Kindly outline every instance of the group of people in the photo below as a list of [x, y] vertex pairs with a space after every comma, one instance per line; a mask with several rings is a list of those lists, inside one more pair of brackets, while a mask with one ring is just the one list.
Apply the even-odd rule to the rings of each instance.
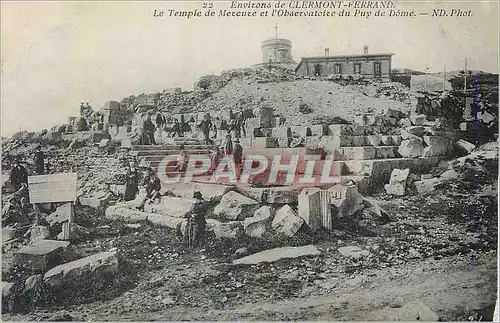
[[[203, 198], [201, 192], [195, 192], [193, 196], [194, 201], [190, 211], [186, 216], [186, 228], [185, 233], [183, 236], [183, 242], [190, 247], [197, 247], [202, 245], [206, 225], [205, 216], [207, 209], [207, 203]], [[149, 168], [142, 182], [145, 191], [145, 195], [140, 199], [139, 203], [136, 207], [139, 211], [144, 211], [144, 206], [148, 203], [158, 201], [160, 198], [161, 183], [159, 179], [152, 168]], [[136, 199], [139, 193], [140, 173], [136, 166], [135, 162], [130, 162], [127, 175], [124, 198], [127, 201], [131, 201]]]
[[[217, 130], [224, 130], [234, 134], [234, 136], [238, 138], [246, 136], [246, 129], [245, 129], [247, 117], [243, 110], [235, 114], [230, 109], [229, 114], [229, 121], [216, 117], [213, 121], [209, 114], [206, 114], [203, 119], [195, 126], [203, 133], [205, 144], [212, 145], [217, 135]], [[176, 118], [171, 117], [167, 118], [160, 112], [156, 116], [154, 124], [151, 115], [147, 115], [146, 119], [143, 123], [142, 128], [140, 143], [146, 145], [156, 145], [156, 142], [154, 134], [157, 129], [162, 131], [166, 129], [166, 125], [173, 123], [170, 133], [170, 137], [183, 137], [185, 132], [191, 131], [191, 127], [189, 125], [184, 119], [184, 115], [180, 115], [180, 121]], [[195, 122], [194, 118], [191, 118], [190, 122]], [[214, 135], [210, 135], [211, 131]]]

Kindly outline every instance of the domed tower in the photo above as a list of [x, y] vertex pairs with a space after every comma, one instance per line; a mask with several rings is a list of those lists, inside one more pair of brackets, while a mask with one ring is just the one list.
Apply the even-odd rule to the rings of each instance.
[[277, 37], [277, 26], [275, 26], [276, 32], [276, 38], [270, 39], [263, 41], [261, 46], [263, 63], [277, 63], [292, 64], [296, 62], [293, 59], [291, 54], [292, 42], [287, 39]]

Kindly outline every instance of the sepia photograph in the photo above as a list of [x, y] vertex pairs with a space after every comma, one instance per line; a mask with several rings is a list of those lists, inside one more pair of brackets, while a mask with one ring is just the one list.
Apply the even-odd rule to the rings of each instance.
[[238, 1], [1, 1], [1, 239], [2, 321], [437, 321], [498, 321], [498, 229], [499, 1], [252, 0]]

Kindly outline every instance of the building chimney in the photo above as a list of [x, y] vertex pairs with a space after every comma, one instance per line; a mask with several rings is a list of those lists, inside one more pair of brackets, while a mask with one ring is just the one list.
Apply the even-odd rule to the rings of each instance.
[[329, 48], [325, 48], [325, 57], [328, 57], [329, 55]]
[[363, 47], [364, 55], [368, 55], [368, 46], [366, 45]]

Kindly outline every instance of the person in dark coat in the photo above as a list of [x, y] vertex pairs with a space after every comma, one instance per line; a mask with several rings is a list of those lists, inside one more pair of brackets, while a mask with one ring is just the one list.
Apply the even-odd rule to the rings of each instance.
[[224, 143], [223, 146], [223, 151], [224, 155], [232, 155], [233, 151], [233, 143], [231, 138], [231, 134], [229, 132], [227, 135], [226, 133], [226, 138]]
[[27, 184], [28, 182], [28, 175], [26, 169], [17, 161], [16, 161], [11, 169], [10, 178], [11, 183], [15, 190], [16, 191], [17, 191], [21, 188], [22, 184], [23, 183]]
[[237, 137], [235, 141], [233, 156], [234, 157], [234, 161], [236, 170], [237, 179], [239, 179], [241, 175], [242, 166], [243, 162], [242, 160], [243, 148], [240, 143], [240, 141]]
[[156, 124], [159, 129], [163, 129], [166, 123], [166, 120], [162, 113], [159, 112], [156, 117]]
[[161, 183], [159, 179], [156, 175], [153, 169], [149, 169], [148, 174], [148, 176], [146, 177], [144, 182], [146, 190], [146, 195], [140, 206], [137, 207], [137, 209], [142, 210], [144, 210], [144, 206], [148, 201], [151, 202], [160, 197]]
[[246, 131], [245, 127], [246, 121], [246, 117], [243, 111], [241, 111], [238, 116], [238, 127], [241, 131], [243, 135], [243, 137], [246, 137]]
[[45, 155], [41, 150], [41, 146], [39, 144], [36, 149], [36, 151], [34, 155], [34, 161], [36, 174], [41, 175], [43, 175], [45, 172], [45, 160], [46, 156]]
[[151, 116], [149, 114], [143, 124], [143, 134], [147, 135], [150, 144], [155, 145], [156, 145], [154, 137], [155, 127], [151, 120]]
[[125, 190], [124, 198], [126, 201], [130, 201], [135, 199], [138, 191], [139, 175], [138, 171], [135, 166], [135, 162], [131, 162], [127, 173], [126, 189]]
[[211, 128], [212, 128], [212, 123], [210, 119], [209, 115], [205, 115], [205, 117], [200, 126], [202, 132], [204, 136], [206, 146], [207, 145], [213, 144], [209, 136]]
[[188, 221], [186, 231], [184, 238], [184, 243], [188, 243], [190, 247], [201, 247], [204, 243], [204, 236], [206, 225], [205, 214], [207, 210], [207, 204], [202, 195], [200, 191], [196, 191], [193, 195], [194, 201], [190, 211], [187, 217]]

